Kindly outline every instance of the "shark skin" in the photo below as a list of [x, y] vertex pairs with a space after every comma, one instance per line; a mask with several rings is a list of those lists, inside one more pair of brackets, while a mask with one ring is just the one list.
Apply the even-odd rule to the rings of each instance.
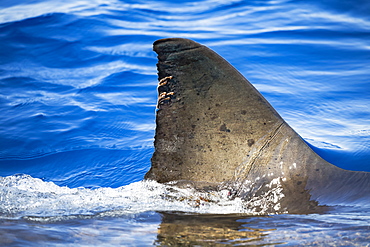
[[306, 143], [280, 116], [262, 95], [236, 69], [220, 56], [210, 49], [194, 41], [180, 38], [158, 39], [154, 44], [154, 50], [158, 55], [158, 101], [156, 117], [155, 151], [151, 159], [152, 165], [145, 178], [163, 183], [184, 181], [200, 188], [216, 189], [228, 188], [233, 196], [238, 196], [247, 201], [259, 196], [266, 197], [277, 183], [284, 196], [279, 199], [279, 208], [272, 208], [263, 212], [272, 213], [286, 212], [293, 213], [307, 213], [323, 211], [325, 205], [336, 205], [356, 202], [363, 203], [369, 202], [370, 194], [370, 173], [349, 171], [334, 166], [317, 155]]

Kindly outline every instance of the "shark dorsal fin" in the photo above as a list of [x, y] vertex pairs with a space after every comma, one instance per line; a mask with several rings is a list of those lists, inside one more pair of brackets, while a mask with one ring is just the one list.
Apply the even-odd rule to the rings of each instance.
[[[316, 154], [289, 125], [285, 122], [267, 101], [236, 69], [220, 56], [208, 48], [188, 39], [172, 38], [159, 40], [154, 43], [154, 50], [158, 55], [158, 69], [159, 81], [158, 92], [159, 96], [156, 117], [155, 151], [152, 158], [152, 167], [145, 177], [160, 182], [168, 182], [182, 180], [215, 184], [226, 183], [238, 185], [237, 194], [244, 197], [250, 195], [251, 188], [244, 188], [249, 183], [253, 183], [254, 189], [270, 183], [275, 178], [284, 180], [284, 190], [295, 195], [284, 199], [287, 205], [298, 199], [309, 201], [311, 196], [318, 198], [324, 194], [330, 195], [330, 190], [343, 185], [343, 175], [349, 183], [358, 179], [369, 183], [369, 173], [360, 173], [345, 171], [329, 163]], [[364, 193], [370, 194], [368, 187]]]

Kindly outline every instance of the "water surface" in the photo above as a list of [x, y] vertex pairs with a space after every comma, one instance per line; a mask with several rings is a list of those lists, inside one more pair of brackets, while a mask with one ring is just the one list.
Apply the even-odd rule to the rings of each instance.
[[334, 205], [326, 214], [296, 215], [252, 216], [240, 200], [229, 200], [222, 191], [208, 195], [208, 200], [201, 200], [206, 196], [190, 190], [176, 190], [154, 183], [140, 182], [150, 166], [155, 125], [155, 109], [157, 98], [156, 54], [152, 50], [152, 43], [157, 39], [169, 37], [190, 38], [210, 47], [234, 65], [267, 99], [290, 125], [323, 157], [337, 166], [351, 170], [370, 171], [370, 64], [370, 4], [366, 1], [350, 2], [334, 0], [326, 1], [226, 1], [216, 0], [194, 1], [127, 1], [109, 0], [75, 1], [36, 0], [32, 1], [1, 1], [0, 6], [0, 124], [0, 243], [7, 246], [103, 245], [122, 246], [175, 245], [286, 245], [366, 246], [370, 241], [370, 218], [367, 201], [360, 205]]

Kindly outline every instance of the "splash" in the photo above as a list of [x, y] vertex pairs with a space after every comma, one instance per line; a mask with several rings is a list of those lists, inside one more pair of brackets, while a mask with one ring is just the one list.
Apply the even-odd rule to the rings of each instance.
[[244, 201], [239, 197], [230, 197], [230, 191], [226, 189], [207, 191], [200, 191], [190, 187], [178, 187], [168, 184], [161, 184], [154, 181], [141, 181], [117, 188], [111, 188], [107, 187], [95, 189], [60, 187], [52, 182], [48, 182], [26, 175], [15, 175], [0, 178], [0, 218], [11, 219], [26, 218], [36, 220], [64, 219], [74, 217], [111, 216], [133, 214], [151, 211], [171, 211], [191, 213], [214, 214], [248, 214], [253, 215], [264, 214], [272, 208], [279, 210], [279, 200], [283, 195], [279, 183], [279, 178], [264, 186], [272, 188], [262, 195], [253, 197], [248, 201]]

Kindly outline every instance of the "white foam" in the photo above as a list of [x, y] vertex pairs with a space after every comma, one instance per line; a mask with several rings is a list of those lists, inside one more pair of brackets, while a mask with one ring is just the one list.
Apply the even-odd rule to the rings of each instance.
[[133, 214], [150, 211], [173, 211], [195, 213], [220, 214], [233, 214], [237, 213], [250, 214], [263, 214], [268, 209], [279, 208], [278, 202], [283, 196], [279, 178], [273, 180], [267, 186], [271, 189], [261, 197], [254, 197], [249, 201], [245, 201], [238, 197], [230, 198], [230, 191], [225, 189], [205, 192], [189, 188], [180, 188], [151, 181], [143, 181], [117, 188], [102, 188], [94, 189], [61, 187], [51, 182], [46, 182], [28, 175], [16, 175], [7, 177], [0, 177], [0, 218], [43, 217], [62, 217], [102, 215]]

